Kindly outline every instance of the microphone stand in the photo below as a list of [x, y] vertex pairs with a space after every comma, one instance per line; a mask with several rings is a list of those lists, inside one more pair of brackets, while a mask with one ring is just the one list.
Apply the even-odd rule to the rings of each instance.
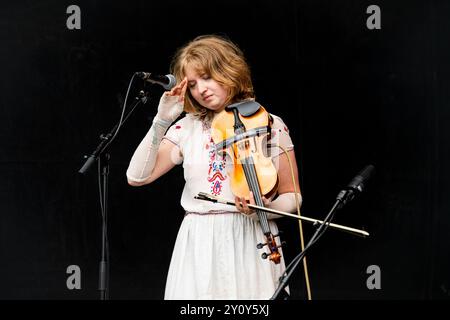
[[[291, 263], [286, 269], [287, 270], [289, 269], [286, 274], [280, 277], [280, 283], [278, 287], [273, 295], [269, 300], [283, 300], [287, 299], [286, 293], [284, 289], [287, 285], [290, 278], [300, 263], [303, 259], [307, 250], [322, 236], [328, 227], [332, 219], [335, 212], [343, 207], [347, 201], [352, 199], [353, 194], [353, 190], [342, 190], [338, 195], [335, 203], [332, 208], [327, 215], [323, 222], [316, 231], [304, 249], [299, 255], [295, 257]], [[281, 298], [279, 297], [281, 293]]]
[[85, 156], [87, 159], [82, 167], [78, 172], [81, 174], [85, 174], [96, 160], [98, 163], [99, 193], [102, 218], [102, 237], [101, 260], [99, 266], [99, 282], [100, 300], [109, 300], [109, 251], [107, 225], [108, 209], [108, 178], [110, 170], [109, 166], [110, 154], [108, 151], [109, 146], [118, 132], [118, 130], [134, 111], [138, 105], [147, 103], [148, 95], [145, 91], [140, 91], [139, 96], [135, 98], [136, 102], [126, 116], [113, 127], [107, 135], [101, 134], [100, 136], [101, 142], [90, 156]]
[[100, 154], [99, 163], [99, 174], [101, 174], [99, 182], [100, 200], [101, 204], [102, 218], [102, 240], [101, 259], [99, 267], [99, 282], [100, 300], [109, 300], [109, 257], [109, 246], [107, 228], [107, 222], [108, 186], [109, 164], [110, 154], [107, 152]]

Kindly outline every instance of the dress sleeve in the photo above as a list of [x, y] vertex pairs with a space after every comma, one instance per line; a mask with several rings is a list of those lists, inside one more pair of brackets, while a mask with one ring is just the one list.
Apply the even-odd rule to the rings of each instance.
[[287, 151], [293, 150], [294, 146], [291, 138], [289, 132], [288, 128], [281, 118], [277, 116], [272, 114], [273, 120], [272, 128], [271, 133], [270, 148], [269, 148], [271, 157], [275, 157], [284, 152], [279, 146], [283, 147]]
[[179, 159], [175, 162], [177, 163], [181, 162], [180, 161], [179, 156], [183, 157], [184, 152], [183, 151], [184, 140], [183, 138], [186, 131], [186, 123], [185, 119], [187, 118], [183, 118], [173, 124], [167, 131], [163, 139], [166, 139], [176, 145], [178, 148], [177, 156], [173, 159]]
[[171, 126], [170, 126], [163, 139], [166, 139], [177, 145], [177, 146], [181, 148], [181, 145], [180, 147], [184, 126], [184, 118], [176, 122]]

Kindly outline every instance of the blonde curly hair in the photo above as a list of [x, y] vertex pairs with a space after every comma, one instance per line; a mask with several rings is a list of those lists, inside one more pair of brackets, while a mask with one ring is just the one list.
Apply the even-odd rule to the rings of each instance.
[[[171, 67], [171, 71], [179, 83], [185, 76], [185, 71], [187, 66], [193, 67], [198, 74], [207, 74], [213, 79], [227, 90], [228, 94], [225, 106], [243, 100], [255, 98], [249, 65], [248, 65], [242, 52], [237, 45], [228, 39], [217, 35], [204, 35], [196, 38], [177, 50], [172, 60]], [[212, 118], [214, 111], [208, 109], [200, 105], [192, 96], [187, 89], [185, 98], [184, 111], [195, 115], [201, 118]]]

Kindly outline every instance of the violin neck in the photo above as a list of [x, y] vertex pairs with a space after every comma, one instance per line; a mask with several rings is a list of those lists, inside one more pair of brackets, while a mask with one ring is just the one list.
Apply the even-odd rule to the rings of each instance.
[[[254, 199], [256, 204], [261, 207], [264, 207], [264, 203], [261, 196], [260, 186], [252, 157], [249, 157], [242, 160], [242, 165], [247, 182], [250, 190], [253, 194]], [[270, 228], [268, 223], [267, 214], [265, 211], [259, 210], [257, 208], [256, 212], [258, 216], [261, 226], [263, 232], [266, 236], [271, 234]], [[234, 131], [236, 135], [244, 133], [246, 129], [239, 117], [239, 113], [237, 108], [233, 108], [234, 122]]]

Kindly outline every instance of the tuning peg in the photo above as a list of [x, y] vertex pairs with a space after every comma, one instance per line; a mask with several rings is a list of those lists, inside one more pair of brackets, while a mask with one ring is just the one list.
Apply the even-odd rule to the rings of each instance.
[[258, 243], [257, 245], [257, 249], [261, 249], [266, 245], [268, 244], [266, 243], [262, 244], [264, 243]]
[[268, 259], [266, 258], [270, 255], [268, 254], [264, 252], [264, 253], [261, 254], [261, 257], [264, 259]]

